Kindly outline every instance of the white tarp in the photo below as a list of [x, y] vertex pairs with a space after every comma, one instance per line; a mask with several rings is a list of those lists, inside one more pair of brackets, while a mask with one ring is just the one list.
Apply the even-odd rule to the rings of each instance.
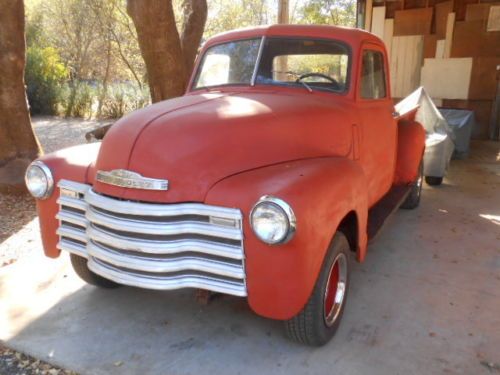
[[469, 110], [449, 109], [445, 109], [441, 108], [440, 111], [453, 131], [455, 143], [455, 150], [454, 157], [459, 158], [466, 158], [469, 152], [470, 139], [472, 130], [475, 125], [475, 119], [474, 112]]
[[420, 87], [404, 99], [395, 105], [396, 111], [402, 116], [418, 107], [415, 120], [422, 124], [426, 132], [426, 147], [424, 157], [424, 176], [444, 177], [454, 150], [454, 137], [453, 132], [446, 120], [437, 108], [423, 87]]

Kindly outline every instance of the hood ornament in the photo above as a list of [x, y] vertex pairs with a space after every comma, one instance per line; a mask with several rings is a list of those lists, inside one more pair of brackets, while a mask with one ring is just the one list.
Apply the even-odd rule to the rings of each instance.
[[128, 188], [148, 190], [159, 190], [166, 191], [169, 187], [169, 181], [167, 180], [150, 178], [144, 177], [138, 173], [122, 169], [117, 169], [110, 171], [97, 171], [96, 180], [103, 183], [116, 186]]

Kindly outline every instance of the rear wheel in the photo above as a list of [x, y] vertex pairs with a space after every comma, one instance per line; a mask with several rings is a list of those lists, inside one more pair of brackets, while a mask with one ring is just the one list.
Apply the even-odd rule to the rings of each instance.
[[70, 258], [72, 266], [77, 275], [83, 280], [87, 283], [98, 287], [105, 288], [116, 288], [120, 286], [120, 285], [112, 281], [102, 277], [89, 270], [87, 263], [87, 259], [74, 254], [70, 254]]
[[425, 179], [425, 180], [428, 185], [435, 186], [441, 185], [443, 181], [443, 177], [430, 176], [426, 176]]
[[404, 209], [413, 209], [419, 206], [421, 195], [423, 180], [423, 162], [421, 162], [419, 168], [419, 172], [416, 180], [412, 185], [411, 190], [407, 197], [400, 207]]
[[321, 271], [312, 293], [305, 307], [297, 315], [285, 322], [286, 331], [289, 338], [295, 341], [312, 346], [321, 346], [329, 342], [335, 333], [340, 323], [347, 298], [350, 272], [349, 262], [350, 248], [347, 238], [342, 232], [337, 232], [328, 251]]

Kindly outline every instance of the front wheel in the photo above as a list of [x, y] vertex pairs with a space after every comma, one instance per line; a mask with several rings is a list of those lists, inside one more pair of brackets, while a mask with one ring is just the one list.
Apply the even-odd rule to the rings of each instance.
[[98, 287], [110, 289], [119, 287], [120, 285], [112, 281], [102, 277], [89, 270], [87, 263], [87, 259], [76, 255], [71, 253], [70, 258], [72, 266], [75, 272], [81, 279], [87, 283]]
[[342, 232], [337, 232], [327, 253], [323, 266], [312, 293], [306, 305], [300, 313], [285, 322], [285, 326], [288, 337], [293, 340], [311, 346], [321, 346], [329, 342], [335, 333], [340, 323], [347, 298], [350, 274], [349, 260], [350, 248], [347, 238]]

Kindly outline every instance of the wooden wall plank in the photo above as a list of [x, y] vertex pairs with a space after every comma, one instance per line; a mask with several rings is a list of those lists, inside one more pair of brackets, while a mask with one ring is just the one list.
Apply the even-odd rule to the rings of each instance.
[[435, 58], [444, 58], [445, 46], [445, 42], [446, 42], [443, 38], [442, 40], [438, 40], [436, 44], [436, 53]]
[[434, 34], [424, 35], [424, 44], [423, 57], [426, 58], [435, 58], [436, 56], [437, 36]]
[[477, 0], [454, 0], [454, 8], [453, 10], [456, 14], [456, 19], [457, 21], [461, 21], [465, 20], [466, 9], [467, 9], [468, 4], [472, 4], [480, 2]]
[[472, 58], [445, 58], [443, 59], [425, 59], [421, 74], [421, 83], [432, 98], [451, 99], [468, 99], [468, 95], [470, 83], [472, 67]]
[[433, 8], [421, 8], [417, 9], [395, 11], [394, 24], [394, 36], [419, 35], [431, 34], [431, 29], [433, 13]]
[[387, 50], [389, 61], [390, 61], [391, 52], [392, 46], [393, 33], [394, 21], [393, 19], [385, 19], [384, 31], [384, 35], [383, 39], [386, 46], [386, 50]]
[[451, 48], [451, 57], [473, 57], [488, 56], [493, 57], [500, 56], [500, 31], [496, 31], [486, 32], [484, 29], [484, 22], [479, 20], [480, 21], [460, 21], [455, 23], [453, 35], [453, 40]]
[[494, 100], [496, 96], [497, 84], [496, 77], [497, 73], [496, 69], [497, 65], [500, 65], [500, 56], [498, 57], [478, 57], [473, 59], [471, 79], [469, 90], [468, 99], [475, 100]]
[[416, 35], [414, 36], [397, 36], [393, 37], [390, 65], [391, 65], [391, 86], [392, 96], [398, 98], [403, 98], [420, 86], [420, 74], [423, 57], [423, 35]]
[[393, 19], [395, 14], [395, 11], [404, 9], [403, 8], [403, 2], [401, 1], [387, 1], [386, 3], [385, 1], [386, 11], [386, 17], [389, 18]]
[[453, 33], [455, 21], [455, 13], [449, 13], [448, 15], [446, 27], [445, 43], [444, 54], [444, 58], [449, 58], [451, 55], [451, 50], [453, 39]]
[[491, 4], [485, 3], [479, 3], [477, 4], [468, 4], [466, 8], [465, 19], [465, 21], [476, 21], [478, 20], [487, 21], [489, 15]]
[[495, 31], [500, 31], [500, 6], [491, 6], [489, 13], [487, 26], [487, 30], [488, 32]]
[[378, 6], [373, 8], [372, 21], [371, 28], [371, 32], [376, 35], [383, 40], [384, 36], [385, 16], [385, 10], [386, 10], [385, 6]]
[[453, 12], [453, 1], [446, 1], [441, 3], [436, 4], [435, 9], [435, 32], [438, 39], [444, 39], [446, 34], [446, 25], [449, 13]]

